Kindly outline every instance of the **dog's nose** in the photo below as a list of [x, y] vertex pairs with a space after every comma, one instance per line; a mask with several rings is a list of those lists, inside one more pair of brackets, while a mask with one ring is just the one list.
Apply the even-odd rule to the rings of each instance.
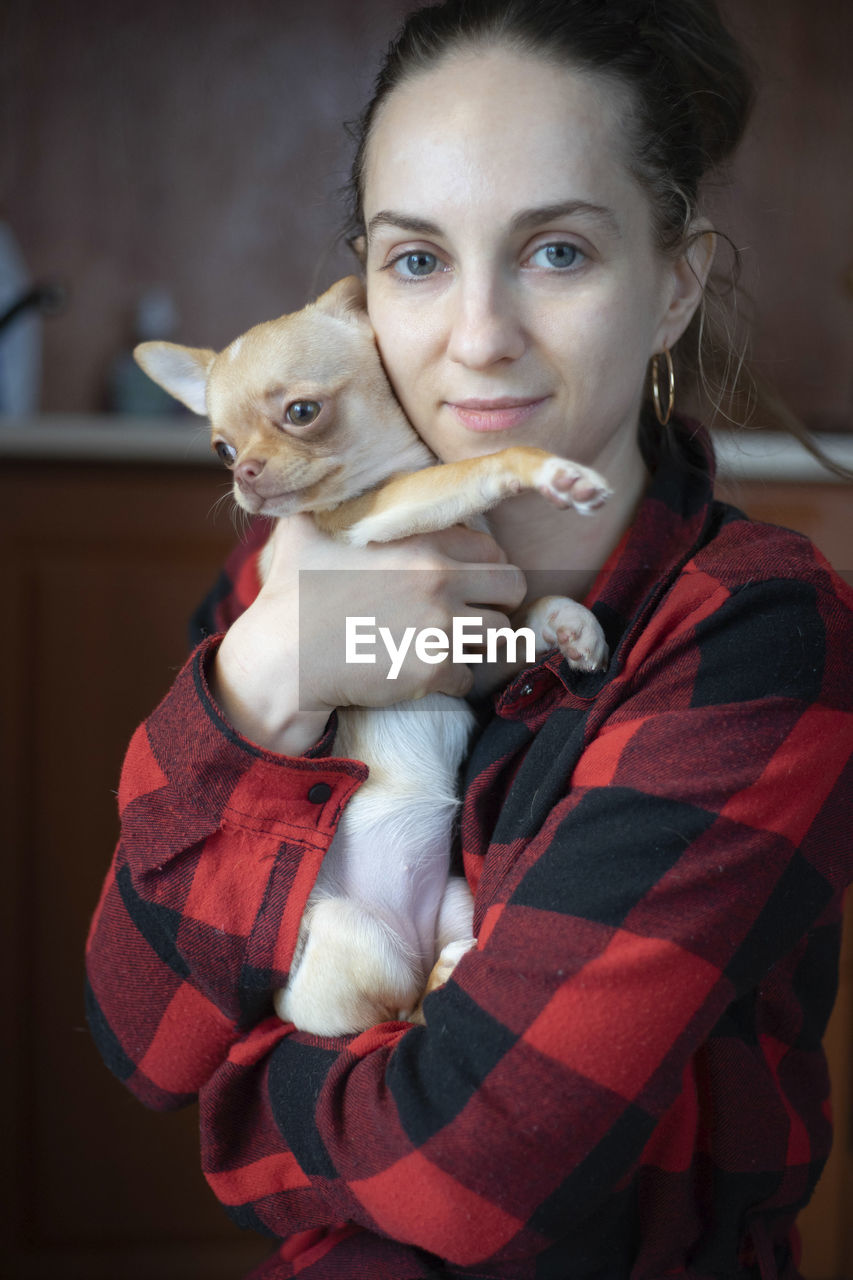
[[265, 461], [260, 459], [248, 459], [238, 464], [234, 472], [235, 479], [239, 487], [245, 491], [252, 491], [257, 480], [265, 466]]

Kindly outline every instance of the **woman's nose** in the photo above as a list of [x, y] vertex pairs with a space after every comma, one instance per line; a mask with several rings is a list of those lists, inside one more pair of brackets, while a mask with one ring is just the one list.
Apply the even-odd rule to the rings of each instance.
[[460, 282], [447, 348], [450, 359], [471, 368], [483, 369], [503, 360], [516, 360], [523, 354], [526, 345], [524, 331], [511, 290], [495, 281], [478, 281], [468, 284]]

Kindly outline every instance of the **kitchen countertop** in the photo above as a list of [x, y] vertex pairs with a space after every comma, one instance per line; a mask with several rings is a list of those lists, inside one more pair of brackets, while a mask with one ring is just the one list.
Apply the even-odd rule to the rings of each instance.
[[210, 449], [209, 432], [206, 420], [189, 415], [149, 418], [104, 414], [47, 414], [25, 419], [16, 419], [0, 415], [0, 457], [50, 461], [69, 461], [157, 463], [222, 466]]
[[[48, 414], [26, 419], [14, 419], [0, 416], [0, 457], [27, 460], [113, 462], [222, 466], [210, 449], [206, 421], [185, 414], [169, 418], [137, 418], [112, 415]], [[778, 433], [745, 431], [740, 433], [716, 433], [715, 439], [721, 479], [842, 483], [841, 479], [821, 466], [794, 438]], [[816, 440], [833, 459], [853, 471], [853, 434], [814, 436]]]

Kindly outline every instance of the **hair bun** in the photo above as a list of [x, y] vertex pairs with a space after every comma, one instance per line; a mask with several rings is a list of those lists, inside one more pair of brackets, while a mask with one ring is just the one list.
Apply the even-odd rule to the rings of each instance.
[[715, 0], [634, 0], [625, 6], [634, 12], [643, 41], [655, 52], [660, 62], [659, 75], [671, 88], [673, 109], [688, 111], [704, 157], [704, 171], [729, 160], [741, 141], [750, 117], [754, 99], [754, 72], [744, 52], [723, 23]]

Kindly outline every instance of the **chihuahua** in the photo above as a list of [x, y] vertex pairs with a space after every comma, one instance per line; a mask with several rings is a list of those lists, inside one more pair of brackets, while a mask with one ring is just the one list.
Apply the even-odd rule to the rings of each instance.
[[[516, 447], [459, 462], [439, 464], [407, 420], [388, 383], [366, 312], [363, 286], [356, 277], [345, 277], [303, 310], [254, 327], [219, 353], [162, 342], [143, 342], [133, 354], [149, 376], [197, 414], [210, 417], [212, 448], [232, 472], [234, 500], [247, 512], [274, 518], [310, 511], [321, 530], [360, 547], [476, 520], [489, 508], [524, 489], [537, 490], [555, 505], [591, 513], [610, 495], [605, 480], [590, 469], [533, 447]], [[273, 995], [277, 1016], [319, 1036], [350, 1034], [386, 1020], [423, 1021], [424, 994], [446, 981], [458, 961], [473, 945], [473, 899], [464, 878], [450, 875], [451, 836], [458, 805], [457, 776], [475, 719], [466, 700], [432, 693], [421, 700], [376, 708], [339, 708], [335, 754], [367, 763], [369, 775], [345, 808], [305, 908], [286, 985]], [[599, 623], [584, 606], [560, 596], [535, 601], [523, 619], [536, 635], [538, 653], [558, 645], [572, 667], [591, 671], [606, 664], [607, 649]], [[268, 571], [267, 544], [259, 566], [262, 579]]]

